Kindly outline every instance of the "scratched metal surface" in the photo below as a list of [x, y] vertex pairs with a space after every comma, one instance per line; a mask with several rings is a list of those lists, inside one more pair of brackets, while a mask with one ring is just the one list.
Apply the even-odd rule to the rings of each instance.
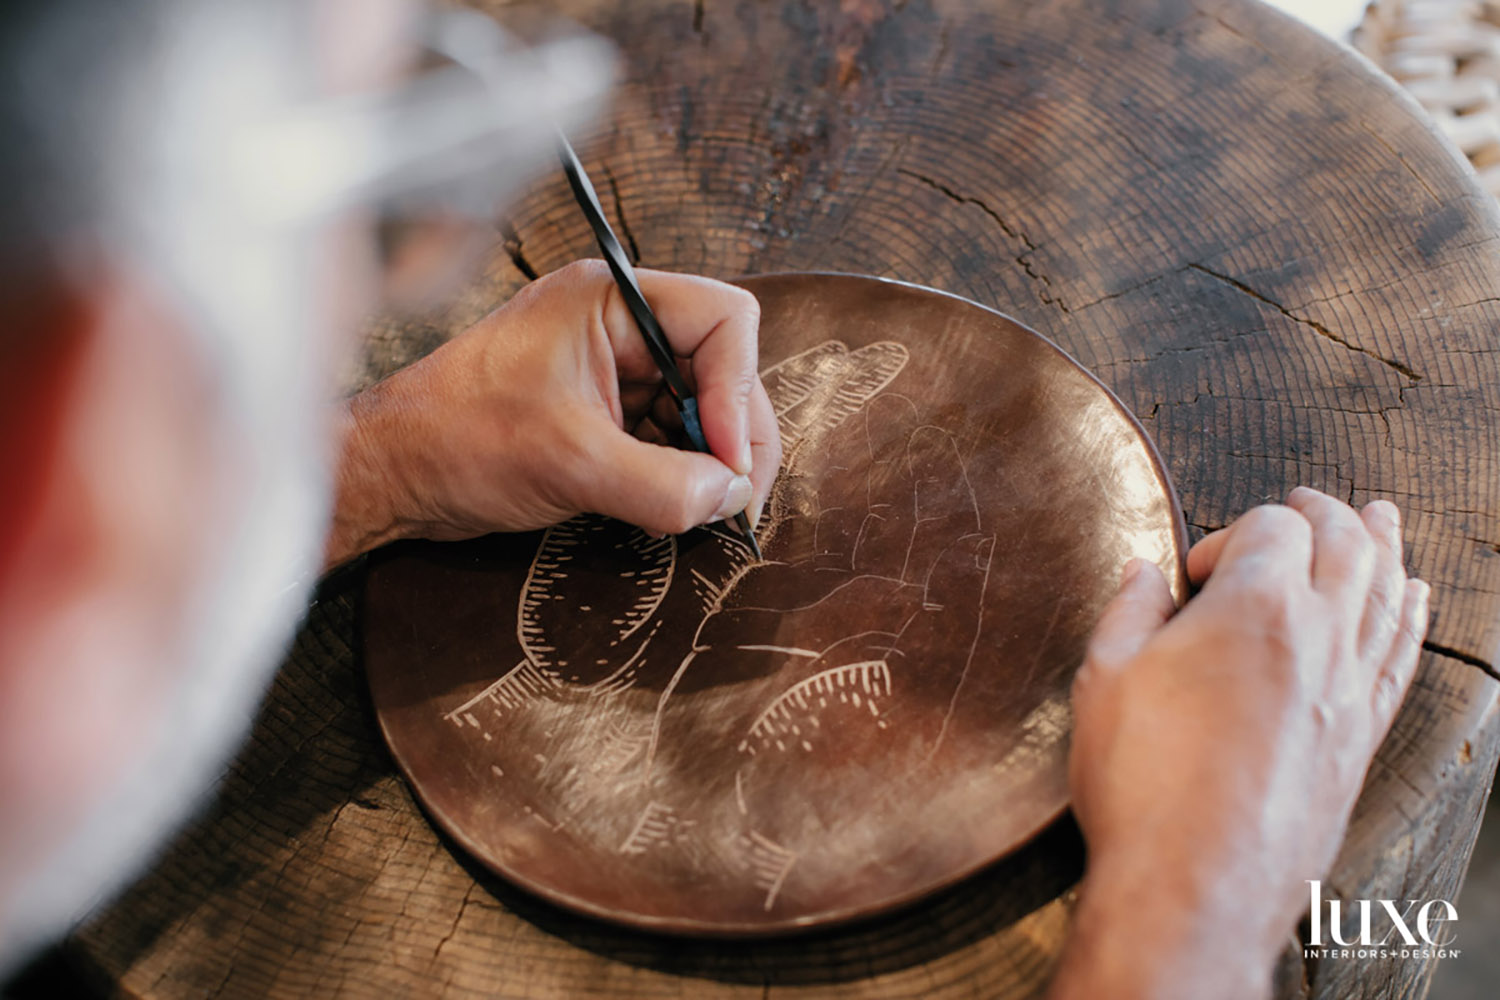
[[1158, 561], [1183, 593], [1184, 525], [1159, 461], [1142, 430], [1107, 390], [1050, 343], [1001, 315], [951, 296], [896, 283], [844, 276], [782, 275], [748, 280], [763, 304], [763, 375], [780, 419], [786, 459], [761, 532], [766, 561], [756, 564], [743, 545], [707, 530], [661, 539], [591, 514], [541, 533], [398, 549], [370, 573], [364, 654], [379, 719], [396, 759], [434, 820], [496, 872], [573, 909], [667, 931], [750, 934], [808, 927], [880, 911], [947, 885], [1031, 838], [1066, 807], [1067, 689], [1091, 628], [1130, 554]]

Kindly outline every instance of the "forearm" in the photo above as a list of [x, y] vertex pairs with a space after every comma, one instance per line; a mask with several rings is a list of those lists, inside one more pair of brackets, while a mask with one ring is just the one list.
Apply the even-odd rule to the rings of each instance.
[[1212, 997], [1222, 1000], [1261, 1000], [1268, 995], [1272, 967], [1282, 934], [1280, 916], [1258, 879], [1195, 871], [1185, 859], [1161, 843], [1152, 849], [1153, 858], [1121, 858], [1091, 863], [1081, 889], [1071, 931], [1048, 1000], [1081, 1000], [1105, 996], [1120, 1000], [1164, 1000]]

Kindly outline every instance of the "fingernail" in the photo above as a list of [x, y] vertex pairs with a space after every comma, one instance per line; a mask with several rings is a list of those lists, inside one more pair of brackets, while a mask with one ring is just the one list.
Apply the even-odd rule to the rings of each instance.
[[717, 510], [708, 523], [719, 521], [744, 511], [750, 502], [752, 491], [751, 481], [747, 475], [737, 475], [730, 481], [726, 493]]
[[1138, 578], [1143, 570], [1144, 566], [1144, 561], [1138, 557], [1132, 557], [1125, 565], [1122, 572], [1121, 583], [1122, 588], [1128, 586]]
[[730, 467], [738, 474], [746, 476], [752, 471], [752, 451], [749, 439], [744, 439], [736, 450], [734, 461]]
[[1376, 508], [1383, 512], [1386, 517], [1391, 521], [1393, 525], [1399, 528], [1401, 522], [1400, 511], [1398, 507], [1392, 502], [1385, 500], [1377, 500], [1370, 503], [1367, 508]]
[[761, 502], [754, 505], [754, 509], [748, 513], [748, 517], [752, 528], [758, 528], [764, 510], [765, 502], [763, 499]]

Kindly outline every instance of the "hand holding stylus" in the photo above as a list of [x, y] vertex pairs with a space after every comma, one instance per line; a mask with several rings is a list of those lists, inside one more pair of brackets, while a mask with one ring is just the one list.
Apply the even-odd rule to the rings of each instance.
[[[681, 372], [674, 349], [650, 305], [636, 276], [634, 268], [605, 216], [596, 192], [585, 170], [565, 136], [559, 133], [559, 156], [574, 196], [596, 238], [600, 250], [617, 286], [620, 296], [634, 321], [646, 348], [661, 375], [664, 395], [676, 409], [676, 421], [689, 447], [701, 453], [727, 454], [707, 438], [697, 398]], [[733, 512], [734, 523], [757, 561], [763, 557], [749, 516], [745, 508]]]
[[662, 377], [602, 261], [581, 261], [535, 281], [498, 310], [424, 359], [354, 398], [339, 474], [339, 503], [327, 559], [330, 566], [397, 537], [457, 539], [493, 532], [539, 529], [587, 510], [616, 517], [656, 533], [675, 533], [746, 510], [757, 519], [781, 462], [781, 446], [774, 412], [757, 373], [758, 303], [744, 290], [706, 278], [641, 270], [638, 279], [655, 306], [697, 399], [712, 455], [682, 450], [664, 444], [676, 412], [660, 396]]

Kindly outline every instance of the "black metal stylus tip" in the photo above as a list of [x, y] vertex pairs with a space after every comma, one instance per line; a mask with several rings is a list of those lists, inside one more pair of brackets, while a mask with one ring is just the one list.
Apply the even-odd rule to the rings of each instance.
[[735, 523], [740, 530], [744, 539], [758, 561], [764, 558], [747, 516], [743, 511], [735, 516]]

